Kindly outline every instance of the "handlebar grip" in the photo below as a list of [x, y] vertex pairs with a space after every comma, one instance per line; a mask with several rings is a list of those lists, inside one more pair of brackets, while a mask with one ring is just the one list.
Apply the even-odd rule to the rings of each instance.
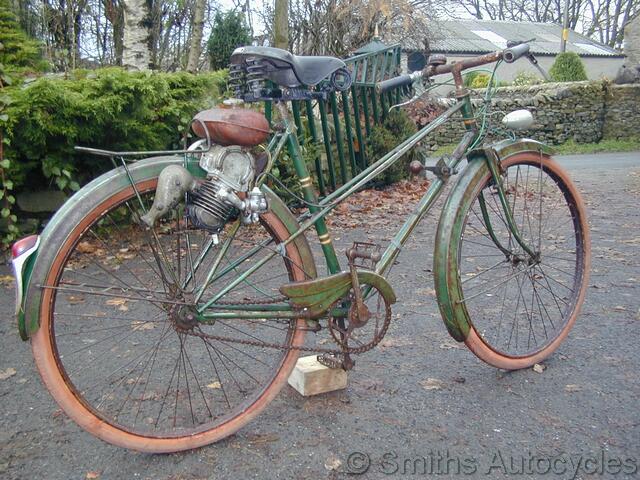
[[512, 63], [521, 57], [529, 53], [530, 45], [526, 43], [524, 43], [508, 48], [503, 51], [503, 60], [507, 63]]
[[405, 74], [377, 83], [375, 88], [378, 93], [384, 93], [392, 89], [404, 86], [411, 85], [413, 81], [413, 75]]

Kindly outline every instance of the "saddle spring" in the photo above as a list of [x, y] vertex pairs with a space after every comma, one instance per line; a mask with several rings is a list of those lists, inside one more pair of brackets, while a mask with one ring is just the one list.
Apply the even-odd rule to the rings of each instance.
[[265, 75], [266, 71], [266, 67], [261, 60], [255, 59], [247, 59], [246, 64], [246, 80], [247, 88], [255, 98], [259, 98], [263, 96], [267, 87]]
[[247, 88], [246, 79], [246, 72], [243, 67], [239, 64], [229, 64], [229, 88], [233, 93], [235, 98], [243, 98]]
[[229, 69], [229, 85], [235, 97], [246, 101], [264, 98], [267, 94], [267, 85], [265, 75], [266, 71], [266, 67], [261, 59], [250, 58], [243, 64], [230, 64]]

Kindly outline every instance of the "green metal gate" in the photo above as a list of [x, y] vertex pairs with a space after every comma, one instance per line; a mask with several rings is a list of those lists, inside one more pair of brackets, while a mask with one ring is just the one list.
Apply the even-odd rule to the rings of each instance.
[[[370, 164], [365, 149], [367, 138], [371, 133], [374, 126], [384, 121], [390, 106], [400, 102], [401, 88], [382, 94], [375, 93], [375, 83], [400, 74], [401, 48], [399, 44], [358, 55], [345, 59], [354, 81], [349, 91], [331, 93], [327, 101], [292, 101], [292, 109], [300, 143], [304, 146], [306, 141], [315, 144], [314, 175], [321, 196], [325, 195], [350, 179]], [[270, 116], [270, 105], [267, 105], [267, 116]]]

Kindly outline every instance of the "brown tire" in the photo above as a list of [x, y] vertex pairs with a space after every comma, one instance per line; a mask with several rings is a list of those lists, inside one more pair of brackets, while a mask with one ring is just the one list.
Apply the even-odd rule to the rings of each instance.
[[[586, 210], [582, 197], [564, 169], [548, 155], [531, 152], [514, 154], [500, 163], [507, 201], [519, 230], [528, 245], [535, 251], [536, 256], [529, 255], [512, 234], [489, 170], [485, 163], [460, 180], [460, 201], [449, 217], [440, 220], [438, 239], [445, 248], [438, 247], [435, 271], [445, 275], [442, 282], [437, 282], [441, 311], [450, 315], [463, 333], [463, 341], [473, 353], [488, 364], [508, 370], [526, 368], [543, 360], [553, 353], [567, 336], [578, 316], [586, 293], [590, 264], [590, 243]], [[492, 236], [487, 225], [491, 226]]]
[[[142, 287], [137, 290], [117, 290], [124, 298], [101, 297], [97, 293], [105, 291], [103, 287], [77, 287], [79, 282], [65, 281], [84, 269], [89, 269], [93, 264], [84, 265], [78, 252], [83, 251], [83, 255], [98, 255], [88, 247], [97, 243], [87, 234], [98, 230], [109, 211], [114, 217], [128, 201], [135, 201], [136, 195], [133, 188], [119, 181], [98, 190], [95, 196], [78, 207], [80, 211], [73, 213], [80, 219], [75, 223], [66, 222], [49, 236], [48, 245], [60, 245], [42, 281], [40, 312], [40, 327], [31, 340], [35, 362], [46, 387], [63, 410], [79, 425], [93, 435], [115, 445], [144, 452], [172, 452], [199, 447], [227, 437], [245, 425], [265, 408], [284, 385], [298, 357], [299, 351], [289, 349], [271, 354], [269, 349], [239, 345], [231, 347], [219, 341], [216, 352], [227, 369], [234, 366], [230, 360], [225, 361], [221, 354], [229, 358], [234, 355], [236, 366], [248, 365], [241, 355], [259, 356], [256, 352], [248, 353], [251, 348], [260, 353], [268, 367], [261, 367], [255, 388], [248, 380], [236, 379], [238, 392], [224, 391], [228, 412], [215, 416], [210, 409], [221, 402], [222, 378], [229, 379], [231, 374], [216, 370], [219, 382], [212, 382], [209, 389], [200, 385], [202, 379], [212, 378], [214, 374], [195, 361], [184, 359], [183, 342], [201, 350], [211, 357], [213, 348], [208, 347], [204, 338], [201, 346], [197, 339], [183, 335], [183, 330], [171, 331], [176, 320], [162, 322], [162, 303], [153, 304], [154, 312], [144, 311], [144, 320], [130, 320], [129, 312], [146, 308], [140, 297], [145, 295]], [[154, 362], [145, 373], [151, 359], [140, 373], [135, 372], [129, 376], [136, 382], [110, 380], [110, 375], [105, 378], [104, 392], [108, 387], [116, 389], [110, 396], [101, 391], [95, 393], [95, 398], [90, 398], [91, 386], [83, 379], [82, 363], [95, 369], [86, 375], [98, 377], [123, 358], [128, 359], [138, 352], [130, 353], [129, 344], [136, 348], [146, 337], [164, 328], [154, 352]], [[156, 402], [156, 391], [160, 394], [169, 381], [168, 393], [174, 379], [167, 374], [158, 379], [152, 378], [152, 371], [168, 361], [162, 359], [163, 352], [173, 355], [176, 348], [171, 340], [175, 335], [180, 341], [180, 352], [175, 361], [179, 372], [184, 364], [183, 382], [187, 384], [181, 388], [179, 373], [175, 394], [175, 411], [160, 409], [154, 431], [151, 425], [144, 424], [137, 427], [139, 410], [147, 407], [146, 403]], [[85, 322], [102, 321], [104, 312], [117, 312], [117, 318], [124, 318], [123, 330], [126, 336], [122, 338], [114, 337], [112, 349], [100, 354], [96, 353], [107, 340], [88, 338], [90, 347], [82, 346], [84, 339], [77, 335], [81, 352], [59, 353], [60, 347], [71, 352], [74, 337], [66, 332], [67, 324], [78, 325], [77, 332], [86, 327]], [[282, 281], [306, 279], [301, 255], [295, 241], [287, 245], [285, 257], [277, 256], [288, 279]], [[271, 211], [263, 216], [261, 224], [266, 239], [270, 235], [277, 244], [290, 236], [284, 222]], [[291, 320], [288, 327], [282, 327], [281, 342], [294, 347], [303, 344], [304, 330], [296, 327], [303, 325], [303, 320]], [[130, 262], [128, 268], [139, 277], [146, 271], [141, 259], [121, 260], [116, 251], [116, 256], [122, 263], [113, 268], [114, 272], [123, 271], [125, 262]], [[137, 189], [142, 196], [154, 191], [157, 181], [157, 173], [150, 178], [137, 178]], [[85, 314], [69, 298], [84, 296], [83, 308], [98, 308], [98, 314]], [[188, 390], [190, 377], [194, 395], [189, 391], [189, 404], [193, 426], [188, 424], [188, 414], [181, 414], [187, 402], [183, 398]], [[101, 331], [118, 326], [110, 326], [83, 331], [82, 335], [99, 336]], [[97, 260], [103, 270], [114, 263], [108, 254], [105, 260]], [[201, 405], [194, 410], [193, 404], [201, 398], [195, 391], [196, 382], [202, 394]], [[99, 268], [93, 268], [85, 277], [94, 276], [98, 278], [101, 273]], [[105, 242], [118, 247], [119, 238], [105, 238]], [[158, 429], [158, 422], [170, 424], [171, 418], [174, 424], [163, 430]], [[133, 365], [136, 356], [129, 362], [116, 375]], [[153, 416], [140, 416], [140, 425], [145, 418], [153, 420], [156, 413], [153, 409]], [[115, 408], [120, 402], [125, 402], [120, 408], [126, 411], [115, 413]], [[167, 317], [176, 315], [172, 307], [168, 309]], [[63, 290], [63, 285], [70, 286], [71, 296]], [[116, 399], [109, 398], [120, 391], [124, 392]], [[165, 394], [164, 400], [173, 399], [173, 389], [171, 395]], [[137, 406], [135, 421], [129, 419]], [[127, 248], [122, 248], [122, 257], [127, 257]], [[107, 407], [112, 402], [114, 409], [107, 413]], [[83, 358], [74, 363], [73, 359], [81, 354]], [[211, 328], [225, 329], [227, 327], [212, 325]], [[202, 353], [201, 361], [205, 363], [206, 355]], [[82, 322], [74, 322], [76, 317], [81, 317]], [[230, 405], [237, 396], [238, 404]], [[204, 407], [210, 412], [208, 421]], [[176, 422], [184, 422], [184, 426], [176, 426]], [[178, 250], [176, 258], [180, 261], [181, 254]], [[84, 248], [79, 248], [80, 242], [85, 242]], [[122, 292], [132, 292], [128, 297]], [[75, 366], [81, 371], [75, 374]], [[205, 395], [211, 395], [210, 403]], [[122, 304], [129, 305], [125, 311]], [[86, 284], [90, 284], [90, 279], [85, 279]], [[143, 246], [136, 252], [143, 252]], [[118, 237], [117, 233], [108, 237]], [[182, 308], [177, 302], [178, 311]], [[155, 328], [142, 328], [151, 325]], [[132, 336], [137, 340], [128, 340]], [[163, 388], [156, 388], [156, 383]], [[180, 413], [178, 407], [180, 397]], [[196, 424], [202, 418], [206, 419]]]

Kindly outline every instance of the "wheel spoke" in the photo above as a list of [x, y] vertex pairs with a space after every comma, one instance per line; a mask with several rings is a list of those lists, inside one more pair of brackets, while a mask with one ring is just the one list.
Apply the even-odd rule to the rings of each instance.
[[[535, 255], [528, 255], [515, 239], [506, 219], [505, 212], [495, 193], [489, 175], [483, 187], [473, 186], [474, 197], [465, 213], [465, 222], [458, 249], [458, 287], [465, 307], [463, 311], [489, 353], [484, 354], [482, 349], [474, 351], [491, 363], [497, 356], [504, 359], [502, 364], [512, 364], [515, 358], [532, 358], [535, 353], [547, 349], [555, 339], [570, 327], [569, 320], [575, 314], [579, 290], [585, 288], [583, 272], [585, 250], [580, 220], [583, 209], [555, 165], [548, 163], [543, 155], [518, 154], [503, 163], [503, 185], [511, 215], [523, 239], [534, 251]], [[480, 215], [481, 192], [486, 206], [485, 215]], [[508, 256], [500, 249], [500, 245], [512, 252]], [[489, 234], [488, 226], [494, 231]]]
[[[308, 278], [294, 243], [278, 250], [289, 233], [273, 214], [268, 223], [243, 226], [234, 233], [230, 225], [218, 233], [220, 243], [208, 232], [195, 230], [184, 215], [182, 206], [156, 223], [155, 228], [143, 230], [137, 222], [139, 213], [126, 201], [91, 211], [93, 216], [87, 227], [68, 246], [54, 284], [39, 286], [54, 299], [47, 315], [56, 368], [63, 371], [66, 385], [86, 408], [82, 416], [95, 417], [123, 432], [146, 439], [189, 438], [199, 432], [227, 429], [227, 420], [244, 416], [253, 404], [263, 409], [265, 396], [270, 397], [286, 380], [280, 369], [293, 366], [294, 351], [287, 349], [287, 345], [302, 338], [286, 314], [282, 319], [273, 307], [269, 317], [241, 318], [256, 305], [262, 305], [279, 297], [279, 285]], [[213, 304], [217, 311], [228, 314], [225, 320], [199, 318], [195, 296], [199, 290], [219, 291], [228, 289], [223, 304]], [[151, 204], [152, 192], [141, 192], [141, 201]], [[229, 290], [226, 286], [240, 276], [247, 276]], [[87, 367], [88, 362], [99, 369], [97, 374]], [[221, 244], [228, 243], [228, 249], [221, 252]]]

